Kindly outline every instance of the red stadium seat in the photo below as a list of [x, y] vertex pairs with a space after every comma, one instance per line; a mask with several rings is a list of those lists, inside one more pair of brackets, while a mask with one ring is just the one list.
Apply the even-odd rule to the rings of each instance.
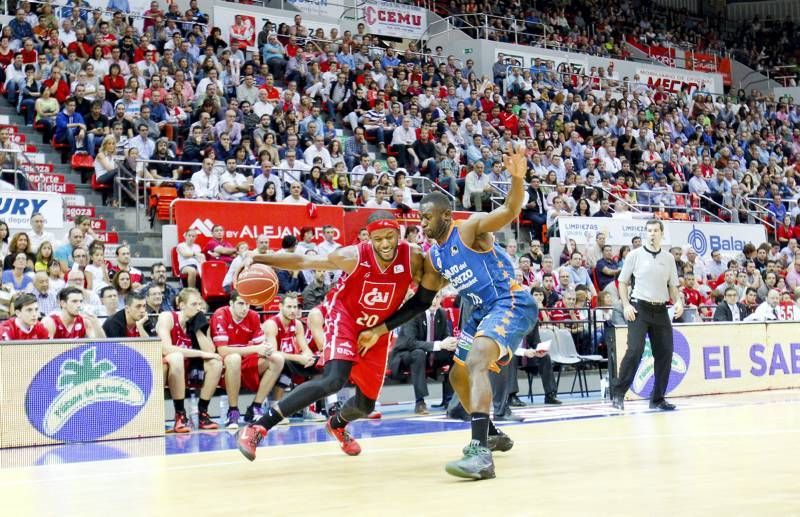
[[173, 276], [180, 279], [182, 285], [185, 285], [185, 281], [188, 275], [181, 274], [179, 267], [179, 263], [178, 256], [177, 247], [173, 247], [171, 251], [171, 261]]
[[224, 302], [228, 299], [228, 295], [223, 288], [222, 284], [228, 269], [228, 264], [221, 261], [207, 261], [201, 264], [201, 292], [204, 299], [210, 304], [215, 303]]
[[280, 297], [276, 296], [273, 300], [263, 306], [263, 311], [271, 313], [275, 313], [279, 312], [279, 306], [281, 301]]
[[112, 195], [113, 185], [98, 182], [95, 174], [92, 174], [91, 179], [91, 186], [94, 191], [101, 193], [103, 206], [107, 204], [109, 196]]

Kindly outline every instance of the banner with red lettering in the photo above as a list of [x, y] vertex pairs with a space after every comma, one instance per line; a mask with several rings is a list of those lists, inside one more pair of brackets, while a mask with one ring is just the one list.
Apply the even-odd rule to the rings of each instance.
[[[367, 218], [377, 209], [361, 208], [345, 208], [340, 206], [300, 205], [276, 203], [208, 201], [182, 199], [175, 202], [175, 218], [180, 242], [184, 233], [191, 228], [198, 231], [196, 243], [202, 247], [211, 238], [213, 227], [218, 224], [225, 228], [225, 239], [234, 244], [245, 241], [253, 249], [259, 235], [268, 235], [271, 249], [280, 249], [282, 238], [288, 234], [301, 239], [300, 230], [305, 227], [314, 228], [314, 243], [323, 241], [323, 226], [330, 225], [336, 230], [334, 240], [341, 245], [349, 245], [357, 242], [359, 231], [366, 226]], [[415, 211], [402, 212], [398, 210], [391, 210], [403, 226], [419, 225], [419, 213]], [[454, 219], [466, 219], [472, 212], [453, 212]]]
[[714, 91], [714, 85], [711, 77], [706, 74], [675, 68], [653, 67], [639, 66], [636, 71], [640, 78], [641, 82], [645, 83], [647, 87], [655, 90], [661, 87], [668, 93], [679, 93], [682, 89], [687, 88], [692, 93], [699, 90], [707, 92], [718, 93]]
[[422, 37], [427, 26], [427, 13], [425, 9], [415, 6], [377, 0], [370, 0], [363, 5], [363, 20], [369, 33], [402, 38], [417, 39]]
[[714, 55], [694, 52], [685, 52], [686, 69], [707, 73], [721, 73], [725, 86], [730, 86], [732, 82], [731, 60], [728, 58], [722, 58]]
[[650, 57], [669, 67], [676, 67], [676, 53], [675, 48], [656, 46], [647, 47], [647, 51]]

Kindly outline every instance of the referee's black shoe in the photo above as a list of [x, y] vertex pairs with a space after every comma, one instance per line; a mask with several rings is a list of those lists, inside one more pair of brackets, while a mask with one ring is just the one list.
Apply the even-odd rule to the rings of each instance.
[[465, 448], [464, 455], [461, 459], [449, 462], [445, 467], [446, 472], [451, 475], [462, 478], [478, 480], [495, 478], [494, 465], [491, 452], [487, 447], [481, 446], [477, 440], [472, 440], [469, 445]]
[[665, 400], [661, 400], [663, 401], [657, 403], [651, 402], [649, 406], [651, 409], [663, 411], [671, 411], [676, 409], [675, 405], [670, 403]]
[[612, 392], [611, 401], [613, 407], [618, 410], [624, 411], [624, 394]]
[[487, 441], [487, 446], [492, 452], [497, 451], [501, 452], [505, 452], [509, 450], [514, 446], [514, 442], [509, 436], [498, 429], [498, 433], [494, 435], [489, 435]]

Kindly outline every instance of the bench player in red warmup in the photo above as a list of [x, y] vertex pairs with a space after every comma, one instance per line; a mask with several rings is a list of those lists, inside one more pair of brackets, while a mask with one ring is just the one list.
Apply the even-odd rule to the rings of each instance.
[[0, 324], [0, 340], [4, 341], [25, 340], [47, 340], [49, 336], [46, 328], [38, 320], [39, 312], [37, 298], [32, 294], [25, 293], [17, 296], [12, 300], [15, 316]]
[[229, 406], [226, 417], [226, 429], [238, 429], [240, 415], [238, 400], [241, 384], [256, 395], [247, 409], [245, 415], [245, 422], [251, 422], [263, 415], [261, 406], [278, 379], [284, 364], [284, 358], [266, 343], [259, 316], [236, 291], [232, 290], [229, 305], [218, 309], [213, 314], [210, 325], [213, 342], [223, 360], [225, 385]]
[[44, 317], [41, 322], [47, 330], [51, 339], [76, 339], [106, 337], [96, 317], [80, 313], [85, 297], [80, 289], [73, 287], [66, 287], [59, 292], [58, 297], [61, 310]]
[[287, 270], [342, 270], [346, 275], [327, 296], [323, 311], [326, 317], [326, 336], [322, 358], [324, 369], [323, 376], [301, 384], [285, 398], [267, 411], [258, 422], [241, 430], [238, 437], [238, 446], [243, 455], [251, 461], [255, 459], [257, 446], [271, 428], [278, 424], [285, 415], [291, 415], [320, 399], [338, 392], [349, 379], [356, 385], [356, 393], [326, 424], [327, 432], [337, 440], [347, 455], [358, 455], [362, 449], [346, 430], [346, 425], [356, 419], [365, 417], [372, 411], [383, 384], [390, 336], [384, 336], [363, 356], [358, 353], [358, 333], [381, 323], [400, 307], [412, 282], [421, 279], [424, 263], [424, 256], [421, 250], [400, 239], [400, 227], [392, 214], [380, 211], [371, 215], [368, 220], [369, 240], [355, 245], [338, 248], [326, 257], [289, 254], [255, 255], [252, 261]]

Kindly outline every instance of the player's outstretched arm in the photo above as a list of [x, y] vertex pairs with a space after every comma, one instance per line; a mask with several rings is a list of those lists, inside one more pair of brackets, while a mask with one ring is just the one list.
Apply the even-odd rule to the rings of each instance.
[[499, 231], [516, 219], [522, 207], [525, 195], [525, 178], [527, 171], [527, 159], [523, 146], [519, 146], [511, 155], [503, 154], [504, 166], [511, 176], [511, 186], [505, 204], [488, 213], [475, 213], [460, 225], [460, 233], [466, 242], [471, 242], [476, 237], [483, 234]]
[[349, 273], [355, 268], [358, 258], [358, 250], [352, 246], [347, 246], [335, 250], [325, 257], [312, 255], [302, 255], [291, 253], [254, 254], [244, 261], [244, 269], [252, 263], [258, 263], [285, 270], [296, 271], [313, 269], [318, 270], [342, 270]]

